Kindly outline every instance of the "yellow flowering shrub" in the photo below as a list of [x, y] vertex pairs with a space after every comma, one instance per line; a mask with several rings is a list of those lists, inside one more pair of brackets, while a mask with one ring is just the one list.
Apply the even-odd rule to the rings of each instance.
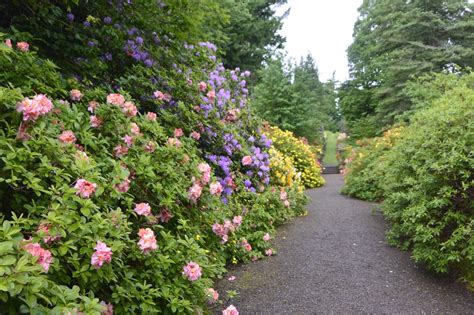
[[[306, 144], [303, 140], [296, 138], [293, 133], [289, 131], [283, 131], [277, 127], [267, 126], [264, 131], [272, 141], [274, 148], [284, 156], [283, 161], [287, 158], [291, 161], [296, 171], [300, 173], [300, 179], [302, 184], [307, 188], [312, 188], [321, 186], [324, 184], [324, 180], [321, 174], [321, 167], [317, 161], [317, 157], [310, 145]], [[283, 176], [282, 171], [275, 175], [281, 180], [285, 178], [288, 182], [288, 177]], [[278, 168], [275, 172], [278, 172]]]
[[298, 172], [294, 166], [291, 157], [285, 155], [280, 152], [272, 146], [269, 151], [270, 157], [270, 170], [271, 168], [270, 177], [271, 183], [275, 185], [284, 187], [288, 186], [289, 187], [295, 185], [301, 185], [301, 173]]

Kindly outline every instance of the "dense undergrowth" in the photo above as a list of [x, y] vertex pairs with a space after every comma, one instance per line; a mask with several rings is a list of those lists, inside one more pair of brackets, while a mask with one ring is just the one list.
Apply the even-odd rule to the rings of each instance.
[[419, 83], [413, 84], [411, 92], [415, 103], [420, 109], [412, 118], [410, 124], [402, 128], [397, 128], [386, 132], [383, 137], [361, 141], [351, 154], [345, 179], [346, 184], [342, 192], [356, 197], [369, 200], [383, 200], [382, 209], [391, 226], [387, 236], [391, 244], [411, 250], [414, 260], [425, 265], [430, 269], [442, 273], [455, 270], [461, 271], [462, 277], [472, 285], [474, 284], [474, 109], [474, 74], [463, 75], [443, 74], [422, 78]]
[[[203, 9], [183, 8], [179, 4], [165, 5], [148, 2], [109, 4], [91, 3], [90, 7], [76, 6], [73, 0], [74, 13], [54, 4], [42, 7], [35, 18], [26, 20], [22, 29], [12, 28], [0, 36], [0, 222], [0, 309], [1, 313], [72, 314], [203, 313], [207, 303], [219, 303], [217, 293], [212, 288], [214, 280], [225, 272], [226, 263], [248, 262], [273, 254], [271, 240], [277, 225], [294, 216], [304, 213], [304, 186], [312, 187], [323, 184], [319, 167], [303, 163], [308, 147], [279, 147], [280, 137], [266, 134], [248, 105], [247, 71], [227, 70], [220, 64], [213, 43], [197, 41], [199, 23], [191, 17], [204, 13]], [[179, 22], [169, 18], [174, 14], [184, 17]], [[187, 29], [193, 42], [184, 42]], [[164, 23], [158, 31], [154, 25]]]

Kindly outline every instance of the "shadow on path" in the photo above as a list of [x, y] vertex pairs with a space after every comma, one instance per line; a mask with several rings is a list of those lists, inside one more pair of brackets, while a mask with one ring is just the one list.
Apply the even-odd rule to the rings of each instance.
[[237, 297], [225, 303], [224, 308], [231, 304], [235, 305], [242, 315], [249, 314], [326, 314], [330, 313], [423, 314], [474, 314], [474, 293], [468, 292], [464, 285], [450, 278], [432, 274], [415, 265], [410, 258], [410, 254], [391, 247], [386, 243], [384, 234], [387, 227], [380, 212], [370, 211], [377, 205], [339, 195], [343, 182], [342, 175], [324, 175], [327, 183], [324, 187], [307, 191], [312, 200], [308, 206], [309, 216], [297, 218], [279, 229], [277, 238], [274, 242], [278, 255], [263, 260], [233, 268], [229, 271], [229, 275], [236, 275], [236, 281], [230, 282], [225, 279], [217, 283], [217, 290], [222, 293], [228, 290], [235, 290], [239, 293]]

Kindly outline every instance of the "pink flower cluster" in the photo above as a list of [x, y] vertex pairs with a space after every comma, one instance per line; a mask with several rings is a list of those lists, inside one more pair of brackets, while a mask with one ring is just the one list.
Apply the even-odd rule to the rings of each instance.
[[269, 233], [267, 233], [263, 236], [263, 240], [267, 242], [269, 241], [271, 237], [270, 237]]
[[[206, 163], [201, 163], [198, 165], [198, 169], [201, 174], [201, 178], [196, 180], [197, 179], [193, 178], [193, 184], [189, 190], [189, 198], [194, 202], [196, 202], [199, 197], [201, 196], [203, 188], [204, 188], [205, 184], [209, 183], [211, 176], [211, 167]], [[211, 193], [214, 192], [215, 194], [219, 193], [219, 188], [217, 184], [215, 182], [215, 184], [211, 189]]]
[[91, 259], [91, 265], [95, 267], [97, 269], [101, 267], [105, 263], [110, 263], [111, 261], [112, 255], [112, 251], [104, 242], [98, 241], [97, 242], [97, 243], [95, 247], [94, 246], [95, 251], [92, 256]]
[[79, 90], [75, 89], [74, 89], [70, 91], [70, 99], [73, 101], [80, 101], [82, 99], [83, 95]]
[[229, 306], [229, 307], [225, 309], [222, 313], [222, 315], [239, 315], [239, 313], [236, 307], [232, 305]]
[[66, 130], [65, 132], [64, 130], [58, 138], [60, 142], [67, 144], [72, 144], [76, 142], [76, 138], [74, 133], [70, 130]]
[[186, 276], [190, 281], [194, 281], [198, 280], [201, 276], [202, 274], [202, 270], [200, 266], [196, 263], [192, 261], [187, 264], [187, 265], [183, 267], [183, 271], [182, 274]]
[[198, 86], [199, 90], [202, 92], [206, 91], [207, 87], [207, 86], [206, 82], [201, 81]]
[[180, 128], [176, 128], [174, 131], [174, 136], [177, 138], [181, 137], [184, 134], [182, 129]]
[[115, 189], [119, 192], [124, 193], [128, 191], [130, 187], [129, 186], [131, 182], [129, 178], [127, 178], [120, 183], [116, 185], [115, 184]]
[[147, 112], [146, 117], [149, 121], [151, 121], [155, 122], [157, 118], [157, 117], [156, 113], [152, 112]]
[[218, 236], [222, 238], [222, 242], [225, 243], [228, 241], [228, 233], [233, 232], [241, 225], [242, 221], [242, 217], [240, 216], [234, 216], [232, 223], [230, 220], [226, 220], [225, 219], [224, 224], [215, 223], [212, 225], [212, 229], [214, 233]]
[[288, 208], [290, 207], [290, 201], [289, 203], [287, 192], [282, 188], [280, 192], [280, 198], [283, 202], [284, 206]]
[[46, 244], [54, 242], [62, 238], [60, 234], [58, 234], [54, 236], [50, 236], [50, 229], [52, 225], [49, 223], [42, 222], [38, 227], [37, 232], [37, 233], [42, 234], [44, 235], [43, 240]]
[[127, 116], [132, 117], [137, 115], [138, 111], [137, 107], [132, 103], [134, 102], [126, 101], [123, 95], [116, 93], [112, 93], [114, 94], [109, 94], [107, 97], [107, 103], [121, 107], [122, 110]]
[[219, 294], [218, 293], [215, 289], [211, 288], [208, 288], [207, 290], [207, 294], [209, 298], [209, 303], [213, 303], [217, 302], [219, 298]]
[[151, 208], [149, 204], [147, 203], [139, 203], [138, 205], [137, 203], [134, 209], [134, 210], [138, 215], [147, 216], [151, 215]]
[[158, 215], [157, 217], [161, 222], [166, 223], [172, 218], [172, 215], [169, 210], [165, 209], [162, 209]]
[[97, 187], [97, 184], [88, 181], [84, 179], [78, 179], [74, 187], [77, 191], [76, 194], [82, 197], [83, 198], [89, 198], [95, 191]]
[[100, 104], [96, 101], [91, 101], [87, 104], [89, 105], [87, 109], [89, 112], [93, 113], [95, 110], [99, 105]]
[[241, 243], [241, 246], [244, 247], [245, 250], [247, 251], [251, 251], [252, 249], [251, 245], [250, 245], [246, 239], [243, 239]]
[[265, 249], [265, 254], [268, 256], [272, 256], [273, 254], [273, 250], [271, 249], [267, 249], [266, 251]]
[[156, 250], [158, 247], [156, 243], [156, 238], [154, 232], [149, 228], [144, 228], [146, 229], [141, 228], [139, 231], [138, 236], [139, 234], [140, 239], [138, 242], [138, 244], [143, 253], [147, 253], [153, 250]]
[[244, 156], [242, 159], [242, 165], [247, 166], [251, 165], [253, 161], [251, 156]]
[[171, 95], [167, 93], [164, 93], [158, 90], [154, 92], [154, 97], [159, 100], [161, 101], [165, 101], [169, 102], [171, 99]]
[[28, 241], [30, 240], [26, 240], [23, 242], [28, 242], [22, 246], [22, 250], [23, 249], [32, 255], [36, 257], [38, 257], [38, 261], [37, 261], [43, 268], [45, 272], [48, 272], [50, 265], [52, 262], [52, 255], [50, 251], [42, 248], [41, 247], [39, 243], [32, 243]]
[[214, 182], [210, 184], [210, 192], [213, 196], [214, 195], [220, 196], [223, 191], [223, 188], [220, 182]]
[[17, 111], [23, 113], [23, 121], [34, 121], [40, 117], [40, 116], [44, 115], [49, 112], [53, 109], [53, 105], [51, 101], [46, 96], [42, 94], [38, 94], [32, 99], [26, 98], [21, 101], [17, 106]]
[[167, 143], [168, 145], [177, 147], [181, 147], [181, 145], [182, 145], [180, 140], [176, 138], [170, 138], [172, 137], [168, 138]]

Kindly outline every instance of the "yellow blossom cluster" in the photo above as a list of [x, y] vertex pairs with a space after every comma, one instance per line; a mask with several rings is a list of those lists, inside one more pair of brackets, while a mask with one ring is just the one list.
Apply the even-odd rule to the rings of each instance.
[[265, 132], [272, 140], [274, 148], [290, 160], [297, 172], [301, 173], [301, 181], [304, 186], [308, 188], [312, 188], [320, 186], [324, 184], [324, 180], [321, 174], [321, 166], [320, 166], [315, 153], [309, 144], [307, 144], [302, 140], [294, 136], [292, 132], [282, 130], [277, 127], [267, 126]]

